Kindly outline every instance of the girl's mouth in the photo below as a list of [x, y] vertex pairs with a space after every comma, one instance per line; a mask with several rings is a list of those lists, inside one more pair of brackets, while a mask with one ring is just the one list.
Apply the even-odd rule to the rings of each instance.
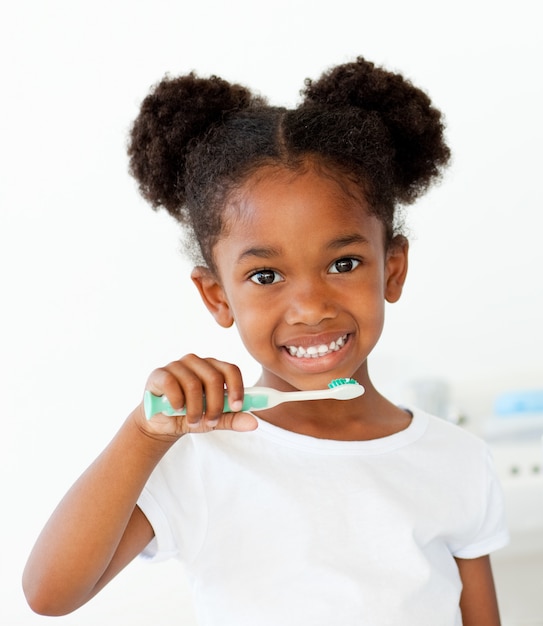
[[299, 346], [285, 346], [290, 355], [297, 358], [314, 358], [314, 359], [326, 356], [341, 349], [347, 340], [348, 336], [349, 335], [345, 334], [327, 344], [312, 345], [307, 347]]

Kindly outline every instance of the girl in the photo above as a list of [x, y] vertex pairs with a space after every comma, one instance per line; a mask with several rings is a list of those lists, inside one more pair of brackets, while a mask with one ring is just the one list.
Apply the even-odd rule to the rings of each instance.
[[[197, 260], [191, 277], [208, 309], [221, 326], [236, 325], [246, 348], [262, 367], [258, 384], [282, 391], [322, 389], [335, 378], [353, 377], [366, 388], [362, 397], [346, 401], [324, 400], [283, 404], [267, 411], [241, 412], [244, 384], [236, 365], [190, 354], [151, 373], [146, 389], [187, 411], [185, 416], [146, 418], [141, 404], [133, 411], [108, 447], [66, 495], [38, 539], [24, 573], [24, 588], [32, 609], [51, 616], [71, 612], [90, 599], [139, 553], [155, 558], [178, 557], [187, 565], [200, 622], [209, 626], [301, 625], [497, 626], [499, 619], [488, 554], [506, 543], [501, 495], [486, 446], [471, 434], [419, 411], [397, 407], [377, 392], [369, 377], [367, 360], [383, 328], [384, 302], [399, 300], [407, 272], [408, 243], [398, 230], [397, 207], [412, 202], [436, 180], [449, 158], [440, 114], [421, 90], [402, 78], [360, 58], [331, 70], [315, 82], [306, 81], [303, 101], [295, 110], [273, 107], [243, 87], [212, 77], [205, 80], [192, 74], [162, 81], [144, 101], [132, 130], [129, 151], [131, 171], [152, 207], [164, 207], [186, 228], [188, 249]], [[222, 413], [225, 392], [234, 413]]]

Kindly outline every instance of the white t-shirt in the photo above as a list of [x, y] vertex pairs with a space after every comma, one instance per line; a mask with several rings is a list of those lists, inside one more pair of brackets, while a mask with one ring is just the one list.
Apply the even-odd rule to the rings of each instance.
[[248, 433], [220, 431], [184, 436], [166, 455], [152, 475], [138, 503], [154, 529], [155, 537], [143, 555], [155, 558], [177, 557], [185, 563], [193, 590], [196, 610], [202, 626], [459, 626], [462, 622], [459, 607], [461, 583], [454, 557], [471, 558], [485, 555], [507, 543], [502, 494], [486, 444], [475, 436], [443, 420], [416, 411], [408, 428], [391, 436], [369, 441], [323, 440], [286, 431], [259, 419], [259, 429]]

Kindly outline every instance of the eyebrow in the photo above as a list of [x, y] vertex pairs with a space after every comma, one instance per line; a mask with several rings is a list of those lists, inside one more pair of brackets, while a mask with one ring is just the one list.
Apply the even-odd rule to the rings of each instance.
[[250, 257], [269, 259], [274, 258], [280, 255], [281, 250], [273, 247], [263, 247], [254, 247], [248, 248], [241, 253], [238, 258], [238, 262], [239, 262], [246, 258], [252, 258]]
[[[247, 258], [273, 259], [281, 255], [281, 249], [270, 246], [255, 246], [246, 249], [238, 256], [238, 263]], [[357, 233], [353, 233], [340, 236], [327, 243], [326, 248], [332, 250], [336, 250], [355, 244], [365, 244], [369, 243], [367, 238]]]
[[365, 237], [358, 233], [353, 233], [337, 237], [329, 242], [326, 247], [333, 250], [340, 249], [347, 246], [355, 244], [368, 244], [369, 240]]

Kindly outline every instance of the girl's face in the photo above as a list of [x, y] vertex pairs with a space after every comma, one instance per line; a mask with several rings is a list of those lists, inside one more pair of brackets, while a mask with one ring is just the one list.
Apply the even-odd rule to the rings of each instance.
[[207, 306], [221, 325], [228, 326], [235, 322], [247, 350], [263, 367], [259, 383], [283, 390], [324, 388], [332, 379], [351, 376], [363, 384], [368, 382], [366, 359], [376, 344], [383, 328], [385, 300], [394, 301], [399, 298], [407, 270], [407, 243], [402, 239], [385, 251], [385, 233], [383, 224], [369, 213], [367, 202], [351, 183], [319, 173], [312, 167], [301, 173], [275, 168], [265, 168], [252, 177], [227, 208], [224, 232], [213, 251], [217, 272], [216, 278], [201, 268], [196, 268], [192, 276]]

